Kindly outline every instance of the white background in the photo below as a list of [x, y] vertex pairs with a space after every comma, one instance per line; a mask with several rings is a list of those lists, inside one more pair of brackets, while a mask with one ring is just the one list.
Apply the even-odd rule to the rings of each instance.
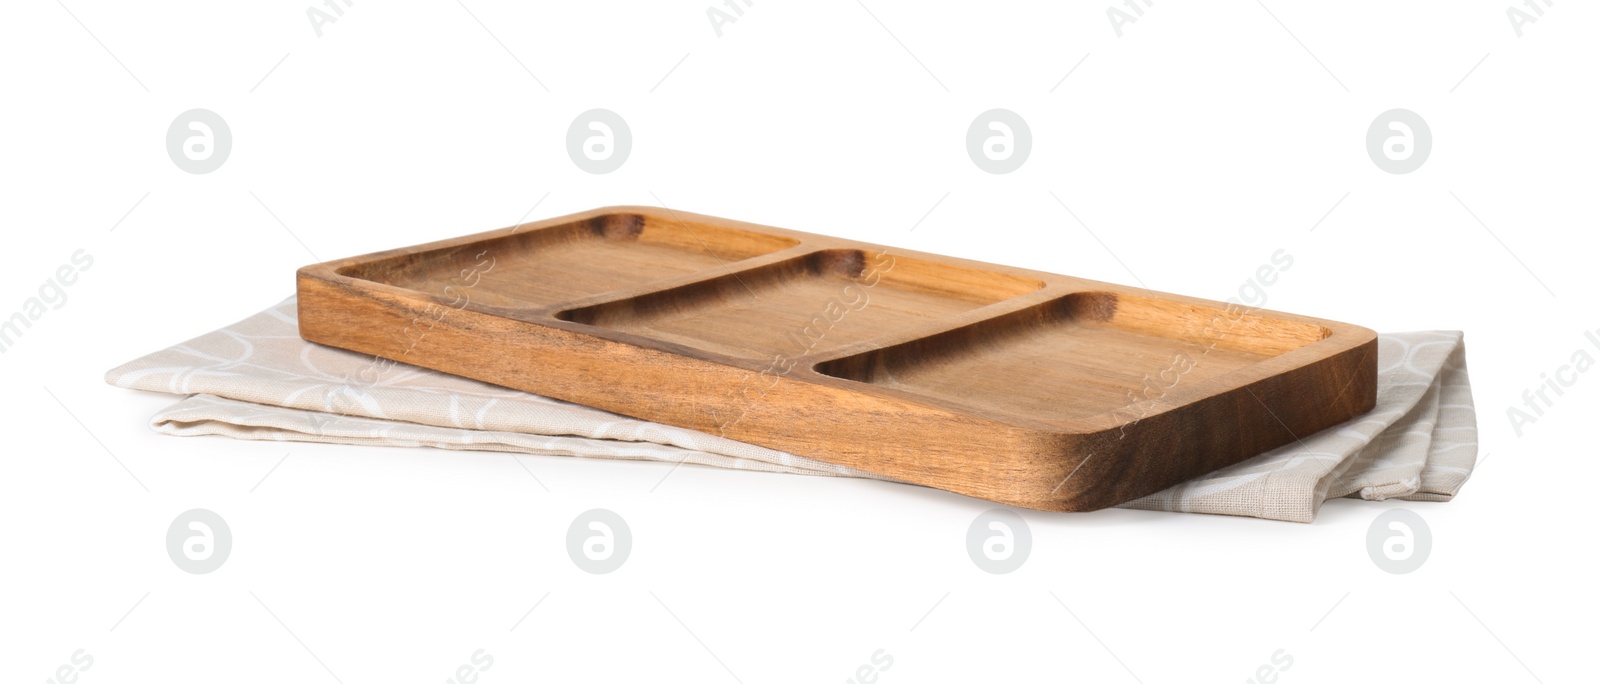
[[[1065, 678], [1084, 681], [1247, 681], [1281, 648], [1294, 659], [1280, 683], [1414, 678], [1509, 682], [1576, 679], [1592, 668], [1594, 423], [1600, 372], [1587, 373], [1519, 437], [1505, 411], [1570, 357], [1600, 325], [1595, 281], [1596, 7], [1561, 1], [1516, 36], [1502, 2], [1350, 3], [1312, 9], [1282, 1], [1155, 5], [1117, 36], [1101, 3], [758, 2], [716, 36], [703, 3], [358, 2], [316, 36], [303, 3], [22, 1], [0, 23], [4, 240], [0, 316], [8, 317], [80, 248], [95, 264], [0, 360], [5, 437], [0, 479], [4, 587], [0, 587], [0, 666], [7, 681], [46, 681], [81, 648], [95, 660], [77, 681], [445, 681], [480, 648], [495, 659], [478, 681], [846, 681], [881, 648], [894, 659], [878, 682]], [[1087, 514], [1025, 513], [1035, 547], [1020, 571], [996, 577], [974, 568], [963, 546], [968, 523], [993, 504], [907, 485], [735, 472], [644, 463], [524, 457], [547, 491], [504, 455], [172, 438], [151, 433], [146, 418], [173, 399], [104, 386], [105, 369], [247, 316], [291, 294], [297, 266], [614, 204], [657, 204], [679, 209], [1223, 300], [1281, 247], [1294, 255], [1266, 306], [1388, 330], [1465, 329], [1484, 460], [1454, 503], [1329, 502], [1314, 524], [1116, 510]], [[579, 572], [563, 548], [568, 522], [596, 506], [618, 511], [633, 528], [633, 556], [610, 576]], [[1432, 557], [1409, 576], [1381, 573], [1365, 552], [1366, 528], [1380, 511], [1402, 506], [1422, 514], [1434, 534]], [[965, 130], [978, 113], [1000, 106], [1021, 114], [1033, 130], [1032, 157], [1013, 174], [988, 175], [966, 157]], [[167, 524], [191, 507], [216, 510], [233, 529], [233, 555], [211, 575], [179, 572], [163, 547]], [[565, 154], [565, 130], [580, 111], [613, 109], [633, 130], [632, 156], [610, 175], [582, 173]], [[233, 130], [232, 156], [207, 176], [179, 171], [163, 148], [173, 117], [197, 106], [218, 112]], [[1430, 159], [1406, 176], [1381, 172], [1364, 149], [1368, 124], [1393, 107], [1420, 113], [1435, 138]]]

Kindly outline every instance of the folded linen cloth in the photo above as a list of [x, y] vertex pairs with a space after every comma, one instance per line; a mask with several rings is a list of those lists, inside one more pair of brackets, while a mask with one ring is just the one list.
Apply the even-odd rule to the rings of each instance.
[[[154, 415], [151, 428], [170, 435], [220, 435], [240, 439], [431, 447], [525, 454], [664, 461], [770, 472], [893, 480], [878, 475], [695, 431], [638, 420], [596, 409], [304, 341], [298, 334], [295, 297], [237, 323], [109, 370], [106, 381], [119, 387], [189, 396]], [[1309, 523], [1327, 497], [1443, 501], [1451, 499], [1471, 474], [1477, 454], [1476, 422], [1460, 331], [1380, 334], [1378, 401], [1373, 412], [1248, 460], [1124, 505], [1129, 508], [1234, 515]]]

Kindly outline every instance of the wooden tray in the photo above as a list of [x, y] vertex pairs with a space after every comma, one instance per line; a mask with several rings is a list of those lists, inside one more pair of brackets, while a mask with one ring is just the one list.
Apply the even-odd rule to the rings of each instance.
[[975, 497], [1035, 509], [1078, 512], [1116, 505], [1280, 446], [1368, 411], [1376, 401], [1376, 334], [1362, 327], [1122, 286], [655, 208], [613, 207], [433, 243], [308, 266], [298, 272], [300, 330], [305, 339], [667, 424], [690, 428]]

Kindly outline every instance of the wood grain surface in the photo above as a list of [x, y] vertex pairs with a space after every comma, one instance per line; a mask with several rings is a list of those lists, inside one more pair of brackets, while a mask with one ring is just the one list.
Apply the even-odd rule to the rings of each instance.
[[992, 501], [1040, 510], [1083, 511], [1117, 505], [1296, 440], [1371, 410], [1376, 397], [1376, 334], [1353, 325], [656, 208], [611, 207], [464, 237], [309, 266], [298, 272], [300, 330], [305, 339], [662, 423], [685, 427]]

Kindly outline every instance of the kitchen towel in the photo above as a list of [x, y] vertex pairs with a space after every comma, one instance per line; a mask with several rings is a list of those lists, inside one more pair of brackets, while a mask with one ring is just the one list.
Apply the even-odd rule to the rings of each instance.
[[[170, 435], [220, 435], [240, 439], [431, 447], [544, 455], [663, 461], [782, 473], [893, 480], [878, 475], [691, 430], [642, 421], [596, 409], [304, 341], [298, 333], [294, 296], [245, 320], [109, 370], [106, 381], [119, 387], [187, 396], [151, 418], [152, 429]], [[1445, 501], [1453, 498], [1470, 475], [1477, 456], [1476, 422], [1460, 331], [1431, 331], [1379, 335], [1379, 394], [1374, 411], [1248, 460], [1123, 505], [1128, 508], [1233, 515], [1309, 523], [1328, 497]]]

